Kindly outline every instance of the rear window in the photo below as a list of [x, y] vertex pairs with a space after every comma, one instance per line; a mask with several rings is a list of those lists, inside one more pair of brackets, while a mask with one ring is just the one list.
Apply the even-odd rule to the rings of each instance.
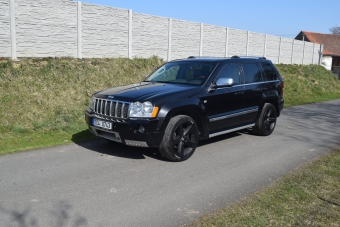
[[272, 66], [270, 64], [266, 63], [263, 63], [261, 64], [267, 81], [275, 80], [279, 80], [279, 78], [276, 72]]

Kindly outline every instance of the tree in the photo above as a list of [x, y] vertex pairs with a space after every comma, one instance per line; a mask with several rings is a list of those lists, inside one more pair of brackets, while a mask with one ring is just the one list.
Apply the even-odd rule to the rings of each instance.
[[331, 33], [336, 35], [340, 35], [340, 27], [336, 26], [337, 27], [333, 27], [329, 29]]

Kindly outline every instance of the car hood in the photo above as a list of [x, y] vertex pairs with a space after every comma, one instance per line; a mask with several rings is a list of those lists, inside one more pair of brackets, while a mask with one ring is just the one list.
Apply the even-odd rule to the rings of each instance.
[[187, 97], [191, 95], [195, 94], [203, 88], [189, 85], [175, 84], [169, 84], [149, 82], [143, 82], [141, 83], [135, 84], [107, 89], [99, 92], [94, 95], [99, 98], [111, 99], [130, 102], [138, 101], [142, 102], [147, 101], [152, 101], [166, 96], [168, 99], [170, 95], [178, 96], [178, 95], [182, 97], [176, 97], [176, 98]]

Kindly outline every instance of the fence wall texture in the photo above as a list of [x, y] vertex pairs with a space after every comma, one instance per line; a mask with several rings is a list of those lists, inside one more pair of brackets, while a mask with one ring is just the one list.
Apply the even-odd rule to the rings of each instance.
[[319, 64], [322, 56], [322, 45], [275, 36], [193, 22], [136, 13], [129, 10], [77, 2], [70, 0], [0, 0], [0, 57], [47, 57], [101, 58], [122, 57], [130, 58], [139, 57], [147, 58], [155, 55], [165, 60], [169, 60], [194, 56], [210, 56], [229, 57], [234, 55], [247, 56], [264, 56], [275, 63], [294, 64]]

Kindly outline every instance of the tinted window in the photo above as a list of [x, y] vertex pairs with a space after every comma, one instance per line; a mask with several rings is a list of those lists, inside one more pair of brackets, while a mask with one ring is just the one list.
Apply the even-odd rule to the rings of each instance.
[[217, 64], [217, 63], [204, 62], [200, 61], [199, 62], [195, 61], [176, 61], [167, 63], [158, 69], [146, 78], [145, 81], [165, 83], [177, 83], [184, 84], [199, 85], [204, 84], [207, 79]]
[[232, 78], [234, 81], [234, 85], [240, 84], [239, 83], [239, 77], [238, 68], [237, 64], [227, 64], [222, 68], [217, 77], [218, 78]]
[[244, 75], [245, 83], [251, 83], [262, 82], [262, 78], [261, 73], [257, 64], [253, 63], [249, 64], [242, 64]]
[[275, 71], [271, 65], [266, 63], [262, 63], [262, 67], [263, 69], [267, 80], [277, 80], [278, 78], [276, 71]]

